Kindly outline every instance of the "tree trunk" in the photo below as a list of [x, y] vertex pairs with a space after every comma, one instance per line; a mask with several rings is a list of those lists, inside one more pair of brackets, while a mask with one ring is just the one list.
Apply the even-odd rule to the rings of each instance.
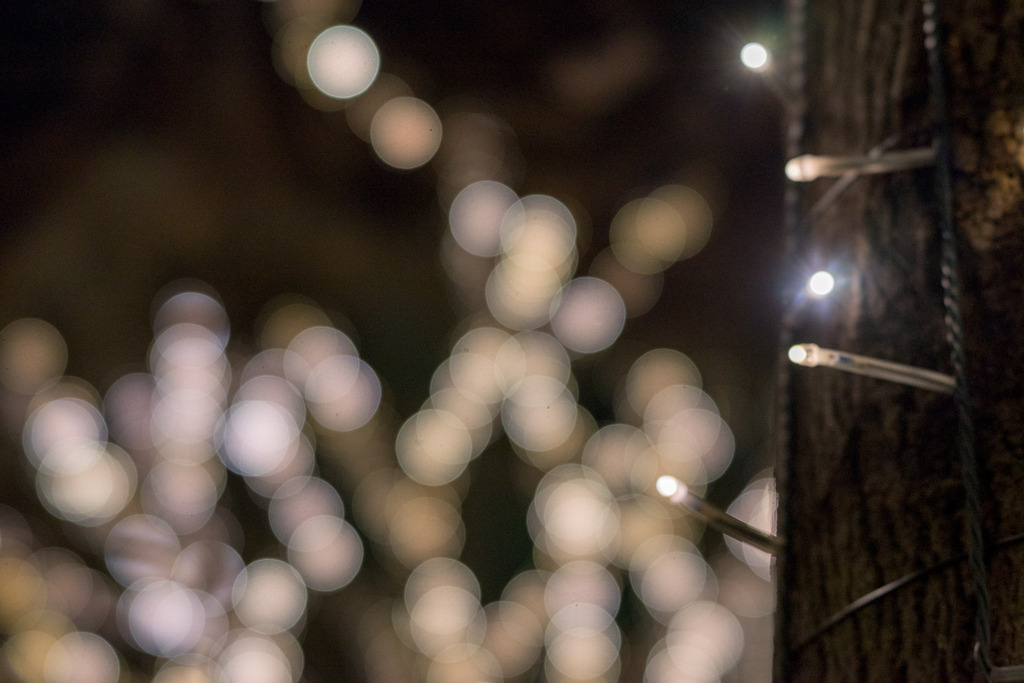
[[[977, 601], [967, 559], [968, 539], [956, 408], [950, 396], [827, 369], [788, 369], [788, 454], [782, 464], [780, 526], [788, 544], [780, 563], [779, 679], [790, 681], [980, 681], [973, 658]], [[961, 0], [940, 7], [951, 133], [954, 220], [957, 234], [968, 388], [974, 429], [992, 616], [992, 661], [998, 666], [1024, 663], [1024, 543], [1010, 538], [1024, 531], [1024, 273], [1024, 145], [1024, 2]], [[818, 180], [806, 186], [798, 203], [803, 220], [795, 236], [794, 268], [831, 267], [840, 285], [828, 300], [797, 300], [787, 330], [793, 340], [952, 373], [944, 319], [941, 277], [940, 203], [933, 168], [860, 178], [814, 219], [810, 209], [834, 181]], [[802, 151], [817, 154], [862, 154], [889, 138], [898, 149], [932, 144], [934, 130], [920, 0], [827, 1], [806, 3], [806, 115]], [[907, 582], [828, 627], [828, 620], [862, 596], [906, 576]]]

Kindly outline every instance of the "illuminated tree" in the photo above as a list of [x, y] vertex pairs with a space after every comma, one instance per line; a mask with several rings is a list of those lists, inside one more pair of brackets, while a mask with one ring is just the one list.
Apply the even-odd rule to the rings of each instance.
[[[787, 412], [792, 429], [782, 516], [787, 543], [783, 572], [780, 666], [786, 680], [974, 680], [975, 617], [988, 611], [978, 592], [978, 572], [968, 559], [970, 518], [965, 490], [976, 487], [986, 547], [993, 665], [1004, 666], [1024, 662], [1020, 622], [1020, 487], [1024, 478], [1021, 433], [1024, 319], [1020, 262], [1024, 240], [1024, 204], [1021, 200], [1024, 74], [1020, 40], [1024, 19], [1021, 5], [984, 2], [942, 2], [939, 51], [946, 70], [946, 97], [937, 99], [927, 55], [921, 2], [808, 3], [806, 7], [806, 129], [802, 151], [815, 154], [863, 154], [879, 145], [898, 150], [929, 145], [942, 134], [942, 115], [949, 116], [952, 163], [952, 213], [959, 259], [966, 373], [980, 482], [965, 477], [958, 446], [967, 437], [953, 399], [946, 395], [823, 369], [794, 368]], [[820, 180], [806, 186], [799, 207], [804, 223], [795, 234], [794, 259], [832, 266], [838, 285], [830, 299], [804, 302], [792, 312], [792, 339], [952, 373], [945, 325], [940, 266], [950, 260], [943, 252], [940, 228], [946, 214], [934, 167], [859, 178], [839, 195], [819, 203], [833, 181]], [[854, 602], [885, 585], [892, 589], [861, 606]]]

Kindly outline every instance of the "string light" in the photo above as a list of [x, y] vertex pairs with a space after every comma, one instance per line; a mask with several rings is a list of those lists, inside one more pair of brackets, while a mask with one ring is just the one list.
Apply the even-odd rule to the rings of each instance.
[[859, 175], [887, 173], [935, 165], [935, 150], [931, 147], [921, 147], [883, 153], [876, 156], [838, 156], [802, 155], [789, 160], [785, 167], [786, 176], [791, 180], [797, 182], [808, 182], [823, 177], [837, 177], [853, 171]]
[[661, 475], [656, 482], [656, 490], [670, 502], [687, 508], [701, 517], [713, 528], [724, 534], [751, 545], [772, 555], [778, 555], [783, 545], [778, 537], [764, 532], [718, 509], [690, 491], [686, 485], [671, 475]]
[[756, 42], [752, 42], [744, 45], [740, 52], [740, 58], [743, 65], [752, 71], [759, 72], [767, 70], [771, 64], [771, 56], [767, 49], [761, 44]]
[[953, 394], [956, 382], [952, 376], [929, 370], [868, 357], [819, 347], [813, 343], [796, 344], [789, 349], [788, 357], [794, 363], [808, 367], [824, 366], [947, 394]]
[[817, 271], [808, 279], [808, 291], [813, 295], [819, 297], [826, 296], [832, 292], [835, 286], [835, 278], [828, 271]]

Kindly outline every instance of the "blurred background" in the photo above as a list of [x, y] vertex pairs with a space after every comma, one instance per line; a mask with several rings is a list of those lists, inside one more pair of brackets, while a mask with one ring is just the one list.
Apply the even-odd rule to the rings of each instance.
[[652, 488], [658, 474], [674, 474], [716, 504], [761, 525], [770, 521], [773, 379], [784, 289], [809, 273], [781, 273], [781, 87], [774, 67], [745, 68], [739, 52], [751, 40], [778, 48], [783, 14], [778, 2], [425, 2], [346, 0], [71, 2], [13, 4], [3, 10], [0, 338], [4, 433], [0, 480], [0, 622], [4, 676], [23, 681], [184, 681], [769, 680], [772, 591], [765, 557], [709, 531], [662, 500]]

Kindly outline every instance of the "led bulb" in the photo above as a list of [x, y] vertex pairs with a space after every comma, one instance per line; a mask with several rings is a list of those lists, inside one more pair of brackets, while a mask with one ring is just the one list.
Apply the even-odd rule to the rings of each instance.
[[740, 59], [744, 66], [753, 71], [758, 72], [766, 70], [770, 65], [770, 54], [761, 43], [752, 42], [743, 46], [740, 53]]
[[790, 180], [798, 182], [808, 182], [824, 176], [842, 176], [848, 173], [857, 175], [886, 173], [929, 166], [935, 164], [935, 149], [929, 146], [888, 152], [875, 155], [859, 156], [839, 156], [803, 155], [789, 160], [785, 167], [785, 173]]
[[826, 296], [833, 291], [835, 284], [835, 279], [828, 271], [818, 271], [811, 276], [808, 282], [808, 289], [811, 294], [820, 297]]
[[952, 394], [956, 388], [955, 379], [949, 375], [917, 367], [905, 365], [870, 357], [820, 347], [814, 344], [799, 344], [791, 347], [788, 352], [789, 359], [794, 363], [808, 367], [823, 366], [934, 391], [941, 393]]
[[685, 491], [685, 486], [674, 477], [670, 475], [663, 475], [656, 480], [656, 488], [658, 493], [667, 498], [673, 498], [682, 487]]
[[793, 345], [788, 352], [788, 357], [791, 362], [798, 364], [803, 364], [808, 355], [804, 345]]

